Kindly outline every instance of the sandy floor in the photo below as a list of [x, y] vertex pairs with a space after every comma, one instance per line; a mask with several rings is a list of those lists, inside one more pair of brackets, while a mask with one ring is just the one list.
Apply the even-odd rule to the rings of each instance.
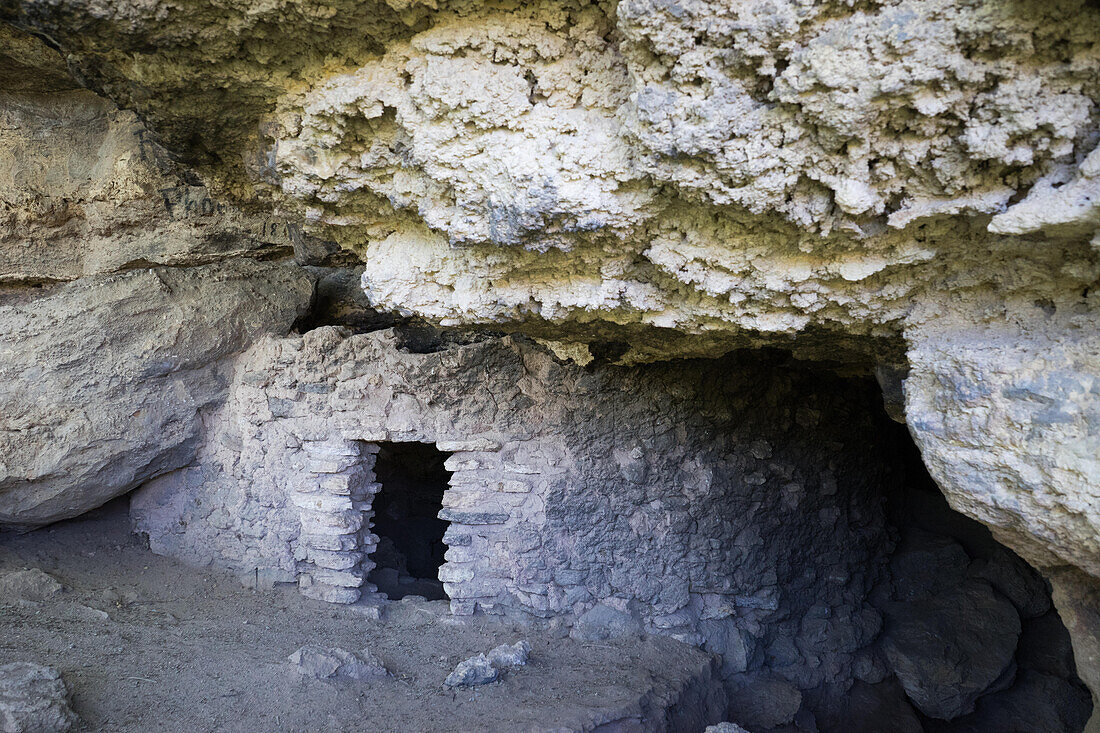
[[[82, 719], [82, 731], [382, 731], [593, 730], [603, 724], [614, 730], [664, 730], [683, 696], [698, 691], [710, 674], [710, 658], [668, 638], [582, 644], [549, 627], [527, 628], [494, 619], [449, 617], [445, 603], [409, 599], [388, 604], [381, 620], [370, 619], [362, 608], [333, 606], [302, 598], [292, 586], [257, 591], [218, 571], [190, 568], [151, 554], [129, 531], [125, 505], [116, 503], [87, 517], [25, 535], [0, 535], [0, 571], [28, 567], [44, 570], [66, 586], [65, 592], [38, 604], [21, 598], [0, 598], [0, 662], [29, 661], [52, 665], [62, 672], [73, 691], [73, 707]], [[393, 678], [365, 682], [316, 680], [300, 676], [285, 658], [306, 643], [355, 650], [369, 648], [385, 663]], [[457, 663], [469, 656], [524, 637], [534, 646], [529, 666], [505, 673], [500, 681], [480, 688], [451, 690], [442, 683]], [[671, 723], [675, 729], [701, 729], [703, 721], [680, 721]]]

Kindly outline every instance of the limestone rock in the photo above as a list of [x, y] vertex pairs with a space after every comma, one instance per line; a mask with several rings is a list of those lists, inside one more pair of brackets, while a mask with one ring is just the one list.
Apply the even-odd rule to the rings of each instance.
[[64, 586], [48, 574], [36, 568], [24, 570], [6, 571], [0, 570], [0, 603], [5, 602], [9, 603], [21, 600], [36, 602], [44, 601], [63, 592]]
[[1039, 568], [1070, 564], [1100, 576], [1100, 499], [1094, 477], [1100, 474], [1100, 396], [1095, 375], [1100, 364], [1100, 311], [1093, 298], [1071, 290], [1048, 300], [1014, 303], [1005, 314], [1007, 320], [984, 318], [980, 311], [988, 296], [970, 305], [945, 307], [930, 304], [919, 328], [912, 330], [911, 370], [905, 386], [907, 421], [933, 478], [938, 482], [953, 507], [991, 527], [995, 536]]
[[1000, 679], [1012, 663], [1020, 630], [1020, 620], [1012, 604], [985, 582], [971, 581], [923, 599], [891, 604], [885, 610], [886, 620], [882, 644], [888, 662], [915, 706], [928, 716], [948, 720], [973, 711], [976, 700]]
[[[209, 355], [206, 367], [131, 367], [111, 320], [140, 321], [116, 296], [79, 295], [109, 283], [155, 293], [147, 267], [168, 268], [295, 249], [308, 262], [327, 261], [334, 241], [366, 260], [360, 284], [367, 300], [341, 314], [367, 328], [375, 309], [444, 326], [482, 326], [537, 335], [561, 354], [631, 364], [769, 345], [882, 376], [888, 409], [910, 427], [933, 476], [955, 508], [983, 522], [1026, 560], [1063, 580], [1063, 601], [1082, 614], [1073, 628], [1080, 662], [1096, 679], [1095, 631], [1086, 602], [1100, 577], [1100, 390], [1100, 249], [1098, 245], [1100, 10], [1085, 0], [986, 3], [942, 0], [853, 3], [842, 0], [649, 0], [480, 3], [404, 0], [253, 3], [192, 0], [184, 13], [148, 0], [27, 0], [0, 4], [0, 18], [37, 32], [0, 30], [0, 148], [14, 153], [0, 168], [0, 280], [20, 287], [2, 295], [0, 377], [23, 401], [0, 394], [0, 523], [31, 526], [76, 513], [148, 480], [197, 488], [195, 415], [219, 402], [224, 361], [198, 344], [227, 342], [217, 325], [200, 320], [182, 347]], [[175, 300], [157, 296], [140, 326], [156, 364], [175, 364], [170, 348]], [[552, 598], [543, 578], [524, 585], [531, 604], [581, 610], [614, 596], [576, 584]], [[973, 569], [1004, 592], [1024, 615], [1043, 613], [1036, 594], [1003, 566]], [[507, 525], [509, 513], [466, 506], [445, 516], [485, 527]], [[290, 572], [286, 548], [296, 532], [284, 520], [264, 551]], [[301, 405], [285, 394], [253, 406], [288, 419]], [[486, 579], [461, 609], [494, 604], [501, 584]], [[259, 295], [271, 330], [285, 330], [291, 318]], [[793, 643], [768, 651], [795, 665], [803, 654]], [[647, 466], [627, 461], [621, 474], [643, 482]], [[33, 300], [53, 338], [46, 338], [25, 306]], [[228, 513], [215, 519], [222, 530], [251, 521]], [[746, 601], [759, 611], [776, 593], [763, 590]], [[728, 601], [710, 598], [705, 612], [722, 618]], [[457, 585], [470, 571], [457, 563], [446, 571]], [[325, 597], [356, 594], [318, 583]], [[263, 327], [228, 342], [238, 350]], [[660, 619], [673, 629], [681, 604]], [[261, 289], [298, 292], [281, 280]]]
[[490, 662], [489, 658], [482, 653], [461, 662], [456, 667], [447, 677], [444, 684], [449, 687], [467, 686], [468, 687], [484, 685], [494, 681], [499, 677], [499, 672]]
[[0, 666], [0, 732], [5, 733], [63, 733], [72, 729], [79, 719], [69, 706], [69, 691], [60, 674], [54, 668], [30, 663], [13, 663]]
[[247, 214], [215, 196], [183, 168], [135, 114], [86, 89], [73, 79], [61, 55], [40, 38], [0, 23], [0, 142], [6, 155], [0, 163], [0, 284], [42, 284], [143, 267], [196, 265], [240, 255], [269, 256], [293, 247], [284, 223], [270, 217]]
[[526, 666], [532, 646], [525, 639], [512, 645], [503, 644], [491, 650], [487, 656], [491, 664], [498, 670]]
[[747, 730], [736, 724], [728, 722], [722, 722], [717, 724], [711, 725], [705, 729], [704, 733], [748, 733]]
[[300, 648], [288, 657], [298, 673], [305, 676], [321, 679], [343, 678], [357, 680], [387, 677], [389, 673], [382, 664], [369, 650], [365, 649], [356, 653], [339, 648], [324, 648], [313, 645], [307, 645]]
[[311, 281], [297, 268], [236, 260], [193, 268], [136, 270], [23, 293], [0, 304], [0, 489], [0, 526], [36, 526], [79, 514], [128, 491], [151, 478], [184, 465], [194, 457], [199, 433], [199, 412], [225, 396], [225, 359], [268, 330], [287, 330], [311, 296]]
[[1093, 715], [1089, 725], [1094, 725], [1099, 721], [1100, 701], [1100, 581], [1073, 568], [1057, 568], [1051, 575], [1054, 604], [1065, 624], [1071, 638], [1078, 675], [1091, 691], [1093, 700]]
[[266, 216], [248, 213], [217, 198], [168, 152], [137, 116], [77, 84], [53, 42], [0, 23], [0, 189], [0, 488], [0, 526], [31, 527], [74, 516], [190, 460], [196, 447], [198, 413], [224, 397], [226, 358], [269, 330], [285, 332], [309, 302], [312, 276], [283, 264], [260, 261], [292, 253], [290, 229]]

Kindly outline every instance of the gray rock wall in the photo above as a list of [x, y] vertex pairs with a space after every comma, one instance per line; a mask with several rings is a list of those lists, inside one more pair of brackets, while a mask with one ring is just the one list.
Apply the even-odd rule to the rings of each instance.
[[293, 251], [284, 229], [276, 230], [266, 217], [252, 217], [217, 202], [170, 157], [133, 115], [75, 84], [60, 56], [37, 38], [0, 25], [0, 307], [0, 526], [32, 527], [78, 515], [194, 458], [201, 431], [201, 413], [225, 396], [227, 357], [239, 352], [263, 332], [286, 332], [311, 301], [313, 277], [289, 263], [264, 261]]
[[132, 499], [132, 518], [155, 551], [274, 580], [297, 581], [307, 595], [346, 603], [370, 587], [364, 583], [376, 539], [369, 532], [374, 442], [424, 440], [451, 454], [445, 466], [453, 473], [439, 516], [449, 520], [447, 562], [439, 571], [455, 613], [489, 612], [577, 618], [600, 606], [631, 620], [634, 625], [724, 653], [727, 675], [768, 667], [799, 689], [848, 680], [882, 624], [866, 595], [882, 573], [890, 543], [879, 499], [883, 485], [895, 480], [874, 418], [877, 396], [863, 384], [751, 359], [675, 363], [665, 367], [584, 369], [558, 360], [531, 342], [506, 337], [421, 354], [405, 350], [397, 330], [350, 336], [330, 326], [297, 337], [264, 339], [237, 362], [227, 404], [210, 419], [197, 464], [150, 481]]

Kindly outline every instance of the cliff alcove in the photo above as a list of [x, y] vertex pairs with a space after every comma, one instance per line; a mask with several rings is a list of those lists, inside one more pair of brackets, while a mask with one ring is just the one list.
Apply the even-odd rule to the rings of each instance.
[[[149, 562], [201, 599], [206, 581], [177, 562], [237, 577], [295, 617], [261, 652], [238, 646], [230, 665], [267, 691], [293, 649], [363, 675], [380, 667], [370, 649], [309, 650], [355, 629], [305, 622], [313, 614], [379, 622], [370, 638], [395, 653], [412, 688], [355, 680], [386, 706], [415, 688], [434, 728], [521, 728], [694, 730], [725, 717], [763, 731], [1073, 731], [1099, 727], [1100, 644], [1100, 11], [1092, 0], [310, 0], [0, 0], [0, 532], [18, 555], [0, 569], [0, 711], [52, 710], [54, 728], [73, 724], [60, 699], [23, 705], [23, 689], [58, 695], [75, 678], [77, 711], [103, 726], [121, 711], [148, 727], [141, 711], [84, 672], [102, 650], [67, 623], [121, 617], [111, 649], [146, 626], [174, 633], [137, 606], [154, 602], [139, 574]], [[99, 586], [76, 538], [100, 520], [81, 516], [128, 494], [131, 526], [163, 561], [121, 541], [94, 545], [114, 585], [144, 589], [140, 604]], [[337, 687], [314, 687], [282, 704], [265, 693], [241, 704], [268, 729], [265, 705], [302, 727], [295, 705], [330, 710], [337, 729], [361, 714]], [[495, 703], [492, 722], [438, 690], [461, 661]], [[218, 666], [218, 649], [206, 648], [185, 703], [210, 705], [242, 729], [201, 669]], [[246, 603], [227, 589], [192, 631]], [[410, 630], [422, 621], [450, 652], [433, 658]], [[509, 644], [458, 650], [482, 623]], [[51, 624], [84, 653], [79, 667], [49, 642]], [[522, 669], [499, 660], [521, 656], [517, 633], [531, 636], [532, 663]], [[146, 692], [194, 729], [187, 705]], [[78, 595], [53, 594], [55, 568]], [[114, 665], [115, 678], [137, 682], [151, 677]], [[392, 716], [417, 729], [415, 704]], [[536, 714], [504, 709], [511, 692]], [[617, 693], [606, 682], [608, 668], [629, 682]]]
[[[1080, 731], [1091, 708], [1046, 581], [979, 524], [951, 510], [928, 473], [906, 428], [887, 417], [879, 385], [869, 377], [839, 376], [834, 366], [802, 362], [778, 350], [743, 350], [717, 360], [693, 360], [627, 367], [596, 361], [583, 368], [524, 338], [434, 339], [435, 349], [407, 349], [409, 335], [391, 329], [360, 334], [324, 326], [299, 336], [268, 340], [254, 348], [238, 369], [234, 397], [204, 443], [215, 447], [195, 467], [152, 482], [133, 497], [133, 519], [156, 552], [296, 582], [307, 596], [330, 601], [372, 603], [376, 586], [392, 597], [402, 594], [400, 552], [425, 535], [393, 521], [418, 512], [393, 511], [388, 489], [418, 506], [430, 497], [439, 544], [448, 548], [438, 575], [455, 616], [498, 616], [537, 625], [553, 622], [584, 642], [644, 633], [669, 636], [717, 655], [727, 715], [750, 730], [879, 730], [886, 725], [904, 730], [995, 730], [1009, 719], [1018, 730]], [[246, 526], [289, 541], [289, 547], [249, 539]], [[435, 568], [425, 563], [403, 559], [410, 576]], [[232, 505], [238, 528], [217, 526]], [[251, 415], [244, 433], [234, 415]]]

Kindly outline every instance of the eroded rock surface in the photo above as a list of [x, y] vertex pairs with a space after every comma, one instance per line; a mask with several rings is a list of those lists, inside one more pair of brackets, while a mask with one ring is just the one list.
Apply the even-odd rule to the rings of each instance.
[[[977, 519], [1054, 581], [1058, 608], [1069, 616], [1081, 674], [1098, 691], [1096, 599], [1100, 593], [1100, 402], [1100, 10], [1085, 0], [978, 2], [963, 0], [776, 1], [452, 2], [118, 2], [4, 0], [0, 16], [42, 36], [0, 29], [0, 143], [14, 155], [0, 161], [0, 276], [5, 338], [0, 369], [10, 366], [0, 458], [0, 522], [32, 525], [71, 515], [161, 474], [151, 493], [192, 492], [210, 479], [196, 476], [198, 414], [223, 400], [224, 359], [265, 331], [286, 332], [309, 297], [306, 276], [256, 261], [296, 252], [318, 263], [338, 244], [366, 260], [360, 283], [368, 303], [319, 309], [308, 328], [341, 311], [371, 329], [376, 309], [445, 326], [524, 331], [578, 363], [637, 363], [768, 345], [882, 377], [892, 415], [907, 422], [931, 473], [954, 507]], [[1042, 613], [1045, 598], [1004, 564], [970, 568], [963, 585], [985, 580], [1021, 618]], [[327, 568], [314, 593], [347, 600], [360, 580], [345, 568]], [[617, 499], [633, 495], [641, 460], [627, 451], [614, 487]], [[290, 418], [291, 385], [279, 383], [257, 409]], [[242, 534], [243, 564], [274, 550]], [[448, 508], [480, 522], [502, 516], [493, 507]], [[222, 533], [256, 518], [228, 514], [214, 524]], [[163, 343], [172, 340], [198, 356], [187, 360]], [[326, 293], [347, 286], [345, 273], [330, 278]], [[144, 312], [134, 294], [160, 293]], [[658, 526], [640, 510], [636, 521], [647, 532]], [[178, 296], [157, 289], [165, 281], [181, 285]]]
[[4, 733], [64, 733], [72, 729], [78, 720], [69, 706], [69, 691], [60, 674], [52, 667], [23, 662], [0, 665], [0, 730]]
[[195, 453], [201, 411], [217, 403], [225, 393], [224, 358], [242, 350], [261, 333], [287, 331], [311, 301], [312, 275], [285, 263], [264, 261], [294, 251], [284, 225], [217, 202], [194, 176], [176, 164], [133, 115], [75, 84], [58, 54], [40, 39], [0, 26], [0, 149], [0, 404], [0, 526], [37, 526], [85, 512], [159, 474], [187, 463]]
[[34, 526], [82, 513], [192, 459], [197, 446], [201, 410], [217, 403], [227, 386], [221, 359], [244, 348], [254, 338], [270, 329], [289, 328], [310, 296], [311, 281], [298, 270], [242, 260], [193, 268], [143, 269], [18, 293], [0, 306], [0, 318], [7, 326], [0, 340], [0, 456], [0, 524]]

